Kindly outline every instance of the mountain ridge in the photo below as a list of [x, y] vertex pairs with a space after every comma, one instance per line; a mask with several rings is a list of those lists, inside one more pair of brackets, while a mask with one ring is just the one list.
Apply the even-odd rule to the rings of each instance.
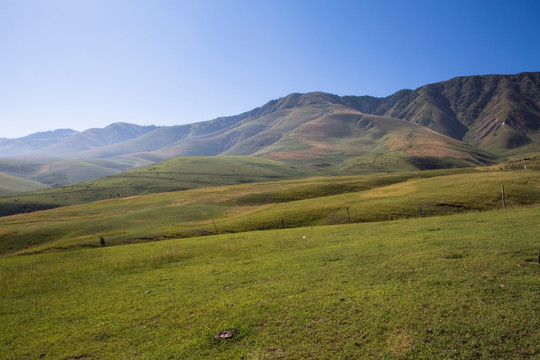
[[[414, 90], [404, 89], [386, 97], [358, 96], [348, 95], [342, 96], [321, 92], [295, 93], [270, 101], [263, 105], [235, 116], [221, 117], [212, 120], [190, 124], [162, 127], [137, 125], [125, 123], [114, 123], [103, 129], [88, 129], [65, 140], [40, 149], [40, 154], [67, 156], [73, 158], [107, 157], [128, 154], [114, 149], [123, 143], [135, 142], [129, 152], [150, 152], [174, 146], [185, 149], [180, 144], [191, 138], [204, 139], [227, 128], [231, 130], [239, 123], [248, 119], [256, 119], [283, 111], [312, 106], [345, 106], [366, 114], [385, 116], [408, 121], [426, 127], [453, 138], [503, 156], [509, 150], [530, 144], [535, 138], [540, 127], [540, 73], [527, 72], [513, 75], [489, 75], [463, 76], [422, 86]], [[137, 139], [161, 128], [155, 135], [161, 137], [163, 141], [150, 140], [154, 145], [144, 146]], [[491, 144], [498, 131], [505, 133], [506, 142]], [[216, 150], [202, 150], [201, 155], [217, 155], [216, 151], [226, 152], [228, 148], [222, 147]], [[258, 132], [252, 126], [247, 135], [236, 137], [239, 141]], [[13, 156], [2, 152], [3, 140], [0, 144], [0, 157]], [[198, 155], [198, 149], [189, 151], [189, 155]], [[108, 149], [103, 151], [95, 149]]]
[[8, 138], [4, 138], [0, 139], [0, 153], [3, 157], [14, 156], [32, 152], [36, 150], [62, 142], [78, 134], [78, 131], [70, 129], [56, 129], [58, 130], [53, 130], [42, 132], [33, 133], [23, 137], [10, 139]]
[[[540, 127], [540, 72], [525, 72], [512, 75], [484, 75], [455, 77], [449, 80], [421, 86], [415, 90], [402, 90], [385, 98], [361, 97], [346, 97], [350, 105], [360, 111], [404, 119], [433, 129], [444, 134], [496, 153], [503, 154], [506, 150], [530, 143], [529, 135], [536, 135]], [[498, 131], [505, 126], [510, 138], [502, 147], [502, 151], [489, 143]]]

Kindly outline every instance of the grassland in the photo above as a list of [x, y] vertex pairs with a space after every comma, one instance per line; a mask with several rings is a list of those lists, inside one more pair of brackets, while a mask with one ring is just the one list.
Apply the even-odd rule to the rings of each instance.
[[224, 233], [235, 233], [257, 230], [366, 222], [374, 222], [426, 216], [448, 215], [465, 212], [476, 212], [502, 208], [501, 185], [505, 186], [507, 208], [516, 208], [540, 203], [540, 173], [536, 171], [476, 171], [469, 169], [444, 170], [390, 174], [325, 177], [196, 189], [108, 200], [0, 218], [0, 254], [31, 253], [99, 246], [99, 237], [103, 235], [108, 245], [116, 245]]
[[[540, 282], [540, 265], [536, 264], [540, 235], [538, 224], [540, 206], [385, 222], [262, 231], [173, 240], [140, 244], [0, 258], [0, 343], [0, 359], [342, 359], [383, 358], [387, 359], [502, 358], [537, 359], [540, 355]], [[225, 328], [236, 331], [230, 340], [215, 340], [214, 335]], [[399, 189], [402, 194], [418, 184], [413, 182]]]
[[[138, 169], [107, 177], [63, 187], [19, 194], [9, 197], [0, 197], [0, 216], [22, 213], [62, 206], [87, 203], [99, 200], [173, 191], [213, 186], [217, 186], [296, 178], [306, 176], [303, 171], [292, 166], [270, 160], [239, 156], [220, 156], [218, 157], [181, 157], [160, 162]], [[112, 166], [110, 160], [96, 161], [96, 166]]]

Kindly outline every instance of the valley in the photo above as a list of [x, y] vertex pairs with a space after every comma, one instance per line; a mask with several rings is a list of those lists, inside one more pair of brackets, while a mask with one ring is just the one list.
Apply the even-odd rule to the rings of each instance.
[[199, 123], [165, 127], [115, 123], [103, 129], [49, 131], [18, 139], [0, 139], [0, 300], [0, 359], [77, 359], [134, 358], [164, 359], [385, 358], [389, 359], [502, 358], [534, 359], [539, 357], [540, 233], [540, 73], [515, 74], [461, 77], [380, 98], [365, 96], [340, 96], [318, 92], [288, 95], [242, 114]]

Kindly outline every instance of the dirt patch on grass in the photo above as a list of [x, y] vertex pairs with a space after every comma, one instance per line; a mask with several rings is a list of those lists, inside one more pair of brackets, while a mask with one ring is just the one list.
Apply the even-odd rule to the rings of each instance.
[[281, 348], [273, 346], [270, 346], [265, 348], [251, 353], [247, 355], [247, 359], [252, 360], [275, 359], [279, 359], [286, 358], [286, 354], [284, 350]]

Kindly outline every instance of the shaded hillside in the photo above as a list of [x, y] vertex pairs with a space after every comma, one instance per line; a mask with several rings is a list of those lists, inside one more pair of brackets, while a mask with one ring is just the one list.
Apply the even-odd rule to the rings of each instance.
[[262, 156], [278, 160], [313, 164], [326, 167], [339, 166], [345, 161], [361, 157], [371, 158], [389, 152], [401, 152], [404, 156], [400, 164], [389, 165], [377, 170], [388, 171], [394, 171], [401, 170], [403, 166], [412, 165], [411, 169], [421, 169], [425, 167], [415, 165], [423, 162], [427, 158], [444, 158], [453, 159], [453, 163], [435, 165], [431, 168], [478, 165], [494, 159], [486, 153], [448, 137], [437, 133], [421, 126], [413, 125], [406, 121], [380, 116], [366, 115], [339, 105], [333, 107], [326, 107], [324, 112], [321, 116], [305, 122], [290, 132], [288, 136], [254, 153], [257, 156]]

